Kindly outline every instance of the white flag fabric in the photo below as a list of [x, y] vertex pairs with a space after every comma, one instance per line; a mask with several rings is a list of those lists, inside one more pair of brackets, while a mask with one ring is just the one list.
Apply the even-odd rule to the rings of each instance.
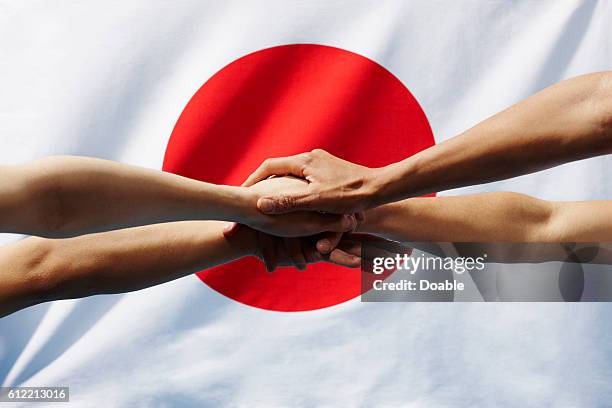
[[[362, 303], [358, 298], [321, 310], [287, 313], [256, 309], [225, 297], [192, 276], [135, 293], [42, 304], [0, 320], [0, 379], [3, 386], [70, 386], [71, 406], [147, 407], [208, 406], [287, 407], [340, 406], [605, 406], [612, 401], [611, 306], [607, 304], [517, 303], [496, 304]], [[409, 89], [426, 113], [438, 143], [543, 88], [568, 77], [612, 68], [612, 2], [578, 1], [307, 1], [153, 1], [61, 2], [0, 0], [0, 163], [20, 163], [55, 154], [90, 155], [160, 170], [172, 128], [191, 97], [215, 72], [244, 55], [277, 45], [306, 43], [334, 46], [366, 57], [385, 67]], [[451, 191], [442, 194], [503, 190], [520, 192], [547, 199], [578, 200], [612, 198], [611, 158], [601, 157], [502, 182]], [[3, 244], [20, 238], [2, 235]]]

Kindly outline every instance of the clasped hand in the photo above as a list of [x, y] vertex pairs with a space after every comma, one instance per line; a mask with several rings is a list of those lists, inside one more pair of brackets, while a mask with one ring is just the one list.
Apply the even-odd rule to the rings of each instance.
[[[364, 219], [363, 209], [367, 208], [374, 177], [373, 170], [339, 159], [322, 150], [316, 150], [312, 152], [286, 158], [268, 159], [242, 184], [248, 188], [251, 207], [255, 212], [248, 215], [243, 222], [256, 230], [265, 232], [257, 232], [259, 253], [270, 272], [287, 260], [302, 271], [308, 263], [324, 260], [355, 268], [360, 265], [360, 248], [357, 241], [342, 234], [354, 231]], [[232, 236], [238, 229], [238, 224], [231, 224], [225, 231], [226, 236]], [[281, 239], [275, 236], [286, 237]]]

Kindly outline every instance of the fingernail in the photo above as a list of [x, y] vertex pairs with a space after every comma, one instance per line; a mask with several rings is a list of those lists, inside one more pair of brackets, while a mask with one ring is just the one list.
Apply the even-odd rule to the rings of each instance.
[[224, 232], [226, 232], [230, 231], [233, 225], [233, 223], [226, 223], [223, 229]]
[[320, 252], [328, 253], [331, 249], [331, 243], [329, 240], [325, 239], [319, 241], [318, 245], [317, 245]]
[[267, 198], [263, 198], [258, 201], [258, 206], [261, 211], [265, 213], [269, 213], [274, 211], [275, 206], [273, 200]]

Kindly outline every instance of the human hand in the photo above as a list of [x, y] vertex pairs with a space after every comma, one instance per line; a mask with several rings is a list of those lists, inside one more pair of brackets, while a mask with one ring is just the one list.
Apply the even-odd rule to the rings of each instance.
[[[285, 237], [294, 237], [309, 236], [325, 232], [343, 233], [354, 230], [357, 225], [357, 220], [354, 214], [327, 214], [310, 211], [298, 211], [281, 215], [270, 215], [264, 214], [257, 210], [256, 203], [261, 197], [275, 195], [281, 192], [288, 194], [303, 194], [310, 184], [304, 180], [293, 177], [275, 177], [263, 180], [245, 189], [244, 193], [246, 197], [244, 213], [240, 222], [253, 228], [273, 235]], [[330, 237], [335, 241], [340, 240], [337, 234]], [[231, 235], [231, 230], [237, 227], [233, 226], [227, 234]], [[334, 249], [332, 245], [328, 252]]]
[[257, 238], [257, 248], [255, 255], [264, 261], [267, 270], [270, 272], [274, 271], [278, 266], [294, 266], [300, 270], [305, 270], [308, 264], [315, 263], [323, 261], [351, 268], [358, 268], [361, 264], [361, 245], [359, 241], [348, 239], [341, 240], [337, 246], [327, 254], [320, 253], [315, 247], [316, 241], [316, 237], [292, 238], [280, 238], [263, 233], [259, 231], [255, 231]]
[[[328, 254], [322, 254], [314, 247], [317, 237], [293, 238], [285, 239], [272, 236], [256, 231], [244, 228], [258, 234], [256, 255], [264, 261], [269, 272], [274, 271], [277, 266], [295, 266], [302, 270], [306, 268], [306, 264], [314, 263], [323, 261], [351, 268], [356, 268], [362, 266], [362, 262], [372, 261], [375, 257], [390, 257], [400, 254], [410, 255], [413, 248], [406, 247], [396, 242], [368, 234], [345, 234], [334, 249]], [[301, 257], [303, 267], [299, 267], [296, 259]], [[362, 249], [365, 244], [369, 249], [364, 253]], [[299, 254], [296, 258], [296, 247]], [[371, 272], [369, 269], [364, 272]]]
[[377, 191], [377, 175], [380, 170], [369, 168], [340, 159], [321, 149], [316, 149], [310, 152], [287, 157], [266, 159], [245, 182], [242, 186], [253, 186], [270, 176], [277, 175], [293, 175], [309, 181], [307, 185], [295, 190], [262, 191], [262, 195], [257, 202], [257, 206], [264, 214], [283, 214], [301, 210], [318, 211], [323, 211], [336, 214], [352, 214], [363, 210], [373, 205], [375, 195]]

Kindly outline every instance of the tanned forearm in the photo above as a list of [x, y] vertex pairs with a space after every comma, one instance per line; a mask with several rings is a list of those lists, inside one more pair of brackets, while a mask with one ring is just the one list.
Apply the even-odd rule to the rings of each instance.
[[233, 237], [224, 237], [222, 231], [224, 223], [213, 221], [183, 221], [100, 233], [65, 239], [28, 238], [17, 243], [0, 249], [0, 316], [4, 315], [34, 304], [52, 300], [83, 297], [98, 294], [129, 292], [173, 280], [238, 258], [257, 254], [257, 244], [256, 231], [245, 228]]
[[576, 77], [554, 85], [480, 123], [462, 134], [419, 153], [401, 162], [391, 165], [376, 172], [376, 187], [372, 205], [394, 201], [436, 191], [499, 180], [533, 172], [568, 162], [605, 154], [612, 153], [612, 72], [605, 72]]
[[213, 185], [167, 173], [94, 158], [62, 156], [47, 158], [21, 166], [9, 166], [2, 168], [0, 182], [0, 226], [2, 231], [57, 237], [170, 221], [220, 219], [229, 220], [240, 219], [240, 207], [245, 201], [243, 192], [237, 187]]
[[366, 212], [366, 222], [360, 226], [360, 231], [399, 241], [477, 242], [599, 242], [612, 240], [612, 201], [564, 202], [550, 202], [515, 193], [485, 193], [467, 196], [424, 198], [415, 198], [381, 206]]

